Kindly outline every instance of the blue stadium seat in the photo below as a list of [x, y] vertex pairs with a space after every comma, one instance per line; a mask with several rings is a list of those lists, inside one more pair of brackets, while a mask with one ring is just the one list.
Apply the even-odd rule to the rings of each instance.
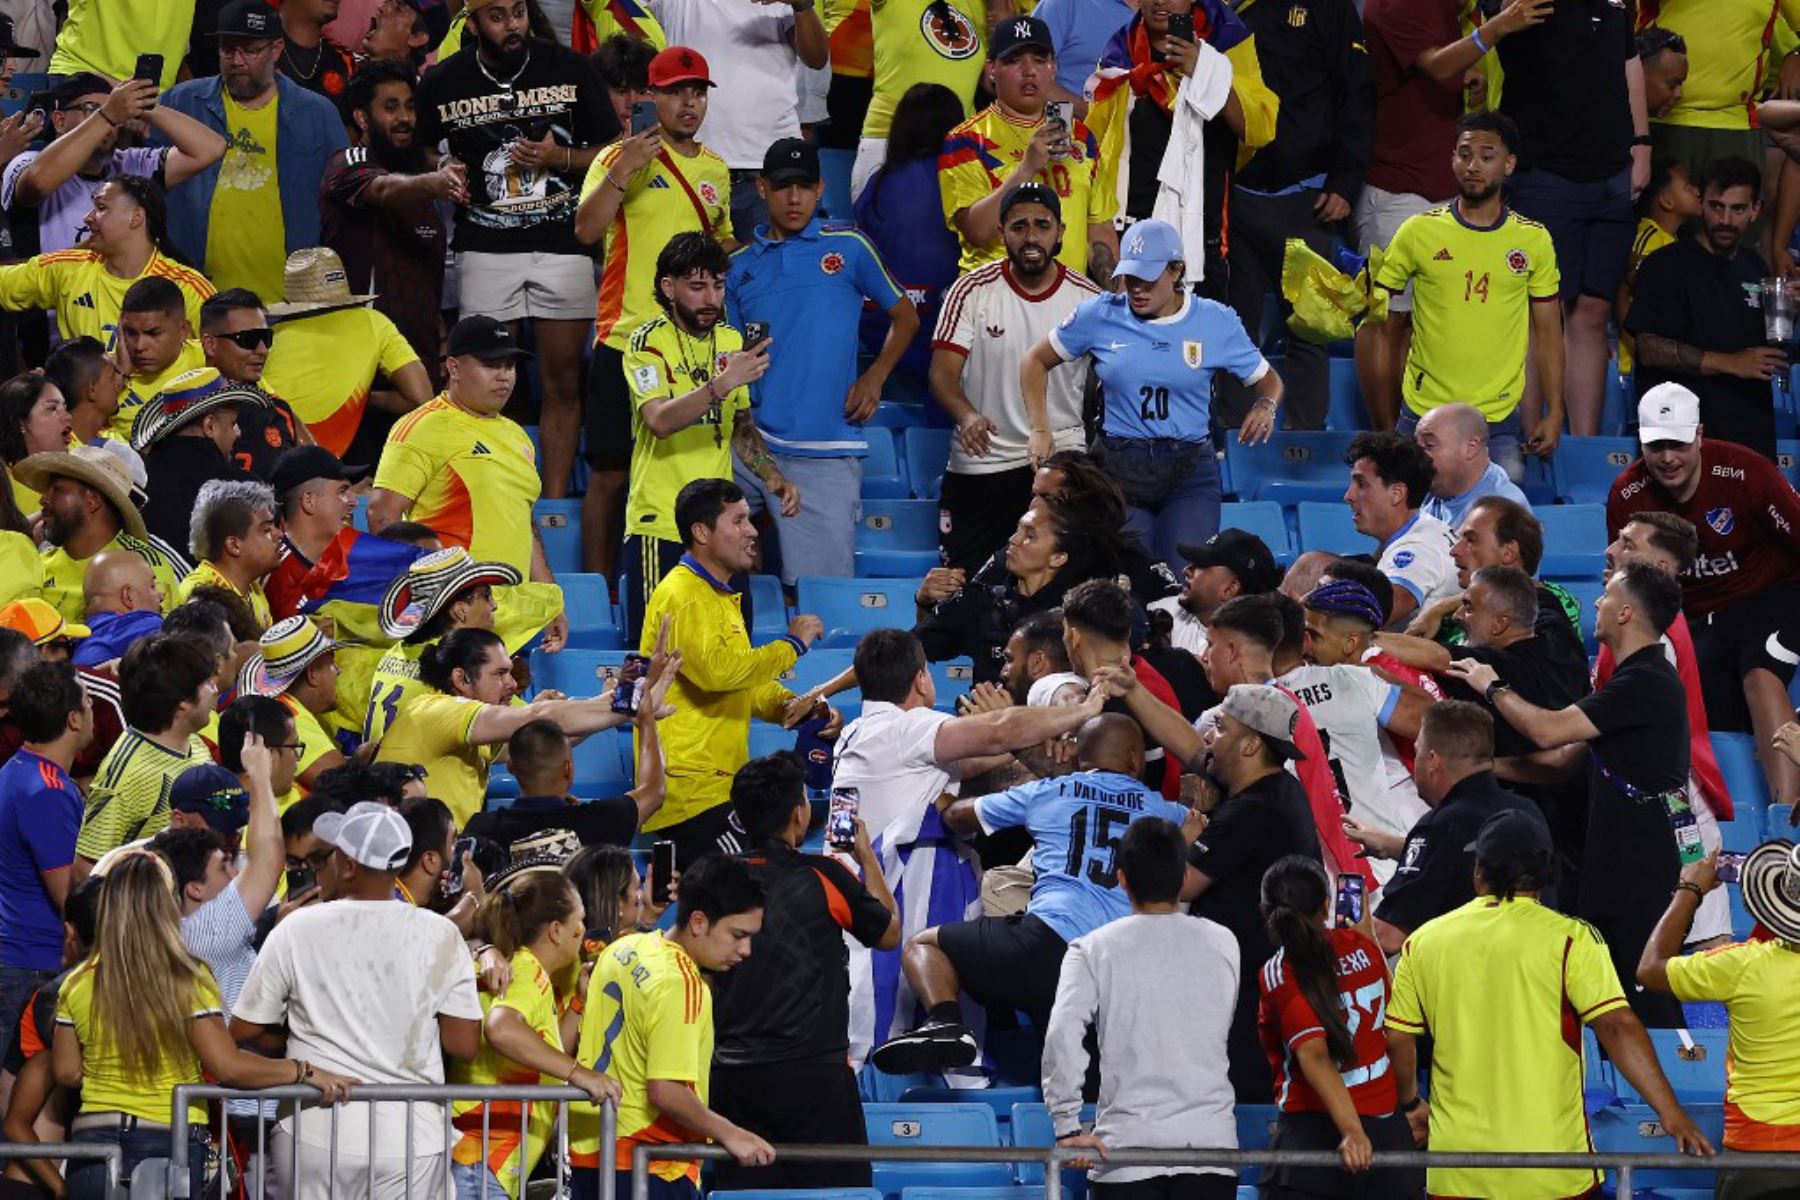
[[[1015, 1104], [1011, 1111], [1011, 1143], [1016, 1146], [1051, 1146], [1055, 1141], [1053, 1124], [1046, 1105], [1041, 1102]], [[1081, 1200], [1086, 1194], [1088, 1181], [1085, 1172], [1064, 1168], [1061, 1173], [1063, 1194], [1073, 1200]], [[1044, 1180], [1043, 1164], [1021, 1162], [1014, 1165], [1019, 1184], [1042, 1187]], [[1082, 1116], [1084, 1124], [1093, 1120], [1092, 1106], [1084, 1106]]]
[[863, 432], [869, 447], [868, 455], [864, 458], [861, 492], [864, 499], [903, 499], [909, 496], [902, 463], [896, 450], [893, 431], [885, 426], [871, 424], [864, 427]]
[[854, 222], [854, 196], [851, 191], [851, 178], [856, 151], [845, 149], [821, 149], [819, 155], [821, 176], [824, 184], [824, 193], [822, 199], [823, 215], [828, 215], [833, 221]]
[[889, 627], [910, 628], [915, 624], [914, 598], [919, 584], [919, 579], [852, 579], [821, 577], [803, 577], [797, 581], [796, 612], [819, 615], [827, 631], [820, 644], [829, 648], [854, 648], [862, 634], [877, 628]]
[[[1604, 1107], [1590, 1115], [1590, 1131], [1595, 1150], [1602, 1153], [1672, 1154], [1678, 1151], [1673, 1139], [1666, 1135], [1653, 1109], [1643, 1103]], [[1668, 1170], [1634, 1170], [1634, 1187], [1639, 1188], [1680, 1187], [1685, 1188], [1704, 1188], [1712, 1186], [1714, 1173], [1706, 1170]], [[1722, 1103], [1697, 1104], [1688, 1103], [1683, 1106], [1715, 1147], [1721, 1144], [1724, 1124]]]
[[[1279, 1112], [1274, 1105], [1240, 1104], [1236, 1105], [1235, 1112], [1239, 1148], [1249, 1150], [1267, 1149], [1272, 1145], [1275, 1127]], [[1239, 1169], [1239, 1182], [1252, 1186], [1259, 1180], [1261, 1167], [1249, 1166]]]
[[1603, 573], [1605, 548], [1607, 543], [1604, 505], [1598, 503], [1572, 504], [1539, 507], [1533, 511], [1543, 525], [1544, 554], [1539, 570], [1540, 577], [1551, 579], [1599, 579]]
[[1374, 539], [1356, 530], [1350, 509], [1344, 504], [1309, 503], [1298, 504], [1298, 551], [1322, 550], [1339, 554], [1371, 554], [1378, 548]]
[[1556, 490], [1552, 465], [1544, 459], [1527, 455], [1524, 460], [1524, 474], [1519, 486], [1525, 495], [1527, 503], [1535, 510], [1539, 507], [1556, 504]]
[[[863, 1106], [870, 1146], [1001, 1146], [995, 1112], [984, 1104], [876, 1103]], [[906, 1187], [934, 1186], [969, 1187], [1004, 1187], [1012, 1185], [1014, 1172], [1011, 1164], [877, 1162], [873, 1165], [873, 1186], [886, 1197], [898, 1197]]]
[[[1664, 1074], [1682, 1103], [1720, 1103], [1725, 1095], [1728, 1029], [1697, 1029], [1688, 1032], [1694, 1044], [1691, 1050], [1680, 1040], [1679, 1031], [1666, 1029], [1647, 1030]], [[1629, 1090], [1629, 1085], [1622, 1082], [1622, 1088]]]
[[533, 517], [548, 565], [555, 575], [580, 572], [583, 565], [581, 538], [581, 499], [561, 499], [557, 500], [538, 500], [533, 507]]
[[[802, 693], [828, 681], [853, 665], [853, 650], [816, 648], [797, 660], [794, 667], [780, 678], [781, 684], [796, 693]], [[853, 688], [831, 699], [830, 703], [842, 712], [846, 722], [861, 714], [861, 694], [859, 689]]]
[[1594, 605], [1603, 590], [1603, 583], [1597, 579], [1559, 580], [1558, 586], [1569, 592], [1579, 603], [1581, 608], [1579, 623], [1587, 653], [1591, 657], [1598, 653], [1598, 644], [1594, 636]]
[[1333, 431], [1360, 431], [1370, 429], [1372, 425], [1360, 389], [1353, 358], [1329, 358], [1329, 405], [1327, 417], [1327, 428]]
[[751, 723], [749, 734], [749, 753], [752, 758], [760, 758], [774, 753], [794, 750], [796, 733], [774, 724], [756, 720]]
[[865, 497], [862, 504], [862, 516], [855, 531], [855, 562], [857, 576], [919, 578], [940, 563], [938, 543], [939, 509], [937, 502], [930, 500], [880, 500]]
[[752, 645], [761, 645], [786, 634], [789, 616], [779, 577], [768, 575], [750, 575], [748, 593], [752, 608], [749, 632]]
[[970, 658], [964, 656], [952, 659], [928, 663], [928, 669], [934, 683], [936, 697], [933, 707], [937, 710], [954, 713], [956, 698], [970, 692], [973, 685], [974, 665]]
[[1604, 503], [1613, 480], [1640, 455], [1636, 437], [1570, 437], [1562, 438], [1555, 455], [1553, 469], [1558, 497], [1565, 503]]
[[1013, 1185], [982, 1187], [941, 1186], [907, 1187], [901, 1191], [901, 1200], [1042, 1200], [1044, 1192], [1043, 1186]]
[[495, 764], [490, 770], [486, 792], [486, 808], [493, 809], [507, 807], [520, 795], [520, 786], [516, 777], [511, 774], [505, 764]]
[[1598, 428], [1602, 436], [1619, 436], [1625, 434], [1628, 424], [1635, 424], [1635, 413], [1634, 402], [1630, 396], [1630, 384], [1618, 372], [1616, 359], [1609, 364], [1606, 374], [1603, 404]]
[[1268, 442], [1255, 446], [1244, 446], [1231, 436], [1225, 438], [1225, 451], [1236, 496], [1241, 500], [1271, 500], [1294, 503], [1317, 496], [1290, 497], [1286, 494], [1304, 485], [1320, 495], [1327, 487], [1337, 489], [1324, 498], [1336, 500], [1347, 486], [1348, 472], [1342, 458], [1354, 435], [1346, 431], [1323, 432], [1283, 432], [1274, 434]]
[[1777, 442], [1776, 462], [1779, 469], [1792, 485], [1800, 490], [1800, 441], [1784, 439]]
[[1591, 1026], [1584, 1026], [1582, 1032], [1583, 1038], [1585, 1083], [1584, 1088], [1585, 1098], [1589, 1111], [1607, 1104], [1615, 1104], [1618, 1100], [1612, 1065], [1601, 1052], [1597, 1037]]
[[868, 422], [866, 427], [882, 427], [896, 432], [925, 425], [925, 416], [921, 405], [892, 401], [884, 399]]
[[902, 436], [908, 481], [913, 496], [920, 499], [937, 500], [940, 494], [942, 477], [948, 461], [952, 432], [947, 429], [916, 426], [905, 430]]
[[[719, 1200], [881, 1200], [881, 1193], [873, 1188], [847, 1188], [714, 1190], [707, 1194]], [[849, 153], [842, 151], [825, 151], [821, 153]]]
[[901, 1095], [901, 1103], [941, 1104], [948, 1103], [984, 1104], [993, 1110], [1003, 1144], [1008, 1142], [1013, 1112], [1018, 1105], [1041, 1102], [1041, 1093], [1036, 1087], [1016, 1086], [1002, 1086], [974, 1089], [922, 1085], [909, 1087]]
[[1770, 834], [1785, 836], [1773, 827], [1767, 816], [1771, 801], [1765, 777], [1757, 759], [1754, 738], [1751, 734], [1714, 732], [1709, 737], [1727, 793], [1732, 797], [1736, 825], [1747, 825], [1754, 836], [1752, 848]]
[[1280, 505], [1271, 501], [1242, 501], [1222, 503], [1219, 525], [1221, 529], [1238, 529], [1254, 534], [1262, 539], [1279, 561], [1285, 564], [1293, 559], [1286, 521]]
[[568, 644], [570, 648], [597, 649], [619, 649], [623, 647], [623, 634], [604, 578], [596, 574], [573, 572], [557, 576], [570, 626]]
[[574, 746], [571, 755], [575, 775], [573, 789], [575, 794], [585, 799], [621, 795], [633, 787], [634, 765], [631, 734], [628, 728], [603, 731], [590, 736]]
[[587, 697], [597, 695], [615, 678], [627, 652], [621, 649], [604, 650], [575, 648], [571, 647], [556, 654], [547, 654], [540, 650], [533, 652], [530, 665], [534, 690], [554, 689], [572, 697]]
[[365, 533], [369, 532], [368, 522], [369, 494], [365, 493], [356, 497], [352, 524], [357, 531]]

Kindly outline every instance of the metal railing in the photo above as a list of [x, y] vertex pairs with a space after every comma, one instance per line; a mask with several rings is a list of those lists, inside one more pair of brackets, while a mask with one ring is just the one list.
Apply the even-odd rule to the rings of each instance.
[[[424, 1103], [439, 1109], [442, 1116], [442, 1194], [452, 1194], [451, 1171], [453, 1147], [464, 1133], [453, 1125], [451, 1103], [458, 1101], [483, 1101], [480, 1135], [481, 1197], [486, 1200], [491, 1186], [486, 1171], [493, 1128], [487, 1102], [519, 1101], [520, 1155], [529, 1141], [532, 1104], [553, 1103], [557, 1109], [554, 1130], [557, 1193], [563, 1194], [568, 1157], [568, 1104], [589, 1099], [587, 1093], [569, 1086], [445, 1085], [356, 1084], [349, 1089], [346, 1100], [328, 1108], [311, 1110], [330, 1122], [330, 1148], [325, 1167], [328, 1180], [337, 1180], [339, 1163], [339, 1135], [344, 1103], [367, 1103], [368, 1127], [367, 1181], [373, 1190], [378, 1105], [403, 1104], [406, 1127], [403, 1154], [409, 1164], [415, 1160], [414, 1105]], [[254, 1090], [199, 1084], [183, 1084], [174, 1088], [167, 1195], [173, 1200], [197, 1200], [190, 1196], [190, 1104], [229, 1100], [274, 1101], [293, 1117], [289, 1186], [297, 1192], [304, 1159], [317, 1168], [315, 1150], [303, 1156], [299, 1112], [320, 1097], [317, 1088], [306, 1084]], [[263, 1200], [270, 1166], [267, 1120], [259, 1102], [254, 1137], [256, 1171], [245, 1179], [245, 1192], [255, 1200]], [[617, 1130], [617, 1108], [610, 1100], [600, 1107], [601, 1154], [610, 1161]], [[216, 1128], [218, 1149], [227, 1146], [230, 1119], [221, 1103]], [[613, 1172], [600, 1171], [601, 1200], [614, 1200]], [[413, 1176], [409, 1170], [403, 1191], [407, 1200], [414, 1197]], [[495, 1188], [496, 1200], [505, 1200], [505, 1193]], [[421, 1200], [427, 1200], [430, 1189], [421, 1188]]]
[[82, 1163], [101, 1160], [105, 1165], [108, 1196], [115, 1197], [121, 1196], [123, 1151], [118, 1144], [78, 1143], [22, 1143], [0, 1142], [0, 1163], [34, 1159]]
[[[1800, 1153], [1753, 1153], [1726, 1151], [1707, 1158], [1676, 1154], [1377, 1151], [1371, 1160], [1374, 1167], [1464, 1168], [1506, 1170], [1546, 1168], [1616, 1170], [1620, 1197], [1632, 1196], [1633, 1174], [1638, 1169], [1679, 1170], [1800, 1169]], [[1062, 1200], [1061, 1168], [1068, 1161], [1093, 1157], [1093, 1152], [1055, 1147], [806, 1145], [776, 1145], [777, 1162], [819, 1162], [1042, 1163], [1045, 1168], [1045, 1200]], [[1342, 1162], [1335, 1151], [1205, 1149], [1177, 1150], [1122, 1149], [1107, 1152], [1105, 1166], [1219, 1167], [1286, 1166], [1338, 1167]], [[731, 1160], [731, 1154], [718, 1145], [640, 1144], [633, 1148], [630, 1200], [649, 1200], [648, 1163], [652, 1160]]]

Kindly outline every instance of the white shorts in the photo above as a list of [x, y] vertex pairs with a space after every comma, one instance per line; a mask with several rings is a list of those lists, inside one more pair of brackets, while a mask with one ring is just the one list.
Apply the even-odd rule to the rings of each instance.
[[[1352, 213], [1358, 254], [1367, 255], [1372, 245], [1388, 246], [1404, 220], [1436, 206], [1417, 194], [1389, 192], [1366, 184]], [[1405, 290], [1390, 296], [1389, 311], [1408, 312], [1412, 305], [1412, 288], [1410, 283]]]
[[591, 321], [595, 316], [597, 298], [596, 261], [585, 255], [539, 253], [499, 254], [480, 252], [457, 252], [456, 257], [459, 315], [484, 315], [506, 322], [527, 318]]
[[852, 204], [858, 199], [869, 180], [886, 162], [888, 139], [876, 137], [862, 137], [859, 142], [851, 173], [850, 190]]
[[[1697, 909], [1687, 938], [1688, 942], [1699, 942], [1722, 936], [1732, 937], [1731, 913], [1727, 888], [1719, 886], [1706, 894]], [[1722, 836], [1716, 816], [1711, 811], [1697, 782], [1690, 778], [1688, 791], [1703, 849], [1709, 854], [1722, 848]]]

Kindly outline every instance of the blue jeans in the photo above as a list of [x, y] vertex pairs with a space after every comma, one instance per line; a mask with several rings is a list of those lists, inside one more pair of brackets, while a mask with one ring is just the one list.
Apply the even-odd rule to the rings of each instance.
[[1168, 439], [1131, 439], [1103, 436], [1095, 443], [1093, 453], [1103, 470], [1120, 486], [1127, 503], [1126, 530], [1138, 536], [1154, 556], [1164, 560], [1179, 579], [1187, 561], [1177, 548], [1179, 544], [1198, 545], [1218, 532], [1222, 494], [1220, 474], [1211, 439], [1195, 442]]
[[[1524, 476], [1523, 441], [1523, 425], [1519, 410], [1516, 406], [1501, 422], [1488, 422], [1490, 460], [1502, 467], [1514, 484], [1521, 484]], [[1409, 438], [1413, 438], [1421, 418], [1403, 403], [1396, 426], [1397, 433]]]
[[485, 1163], [470, 1164], [452, 1163], [451, 1174], [456, 1200], [484, 1200], [483, 1185], [485, 1180], [485, 1200], [505, 1200], [508, 1194], [499, 1179]]
[[777, 467], [800, 491], [800, 511], [792, 518], [781, 516], [780, 502], [745, 465], [734, 460], [735, 480], [745, 493], [753, 512], [768, 511], [774, 521], [781, 580], [790, 589], [799, 577], [846, 577], [855, 575], [854, 536], [861, 514], [862, 459], [853, 457], [804, 457], [771, 453]]
[[0, 1039], [10, 1040], [17, 1028], [19, 1020], [38, 988], [56, 976], [56, 970], [41, 970], [25, 967], [0, 966]]
[[[131, 1174], [138, 1164], [150, 1158], [167, 1158], [170, 1151], [170, 1131], [166, 1128], [142, 1128], [133, 1130], [95, 1129], [74, 1133], [69, 1140], [73, 1144], [94, 1145], [116, 1144], [122, 1148], [121, 1184], [129, 1184]], [[107, 1200], [106, 1171], [103, 1162], [91, 1161], [70, 1164], [66, 1176], [66, 1200]], [[205, 1128], [190, 1127], [189, 1174], [189, 1195], [198, 1198], [203, 1196], [211, 1152], [210, 1142]]]

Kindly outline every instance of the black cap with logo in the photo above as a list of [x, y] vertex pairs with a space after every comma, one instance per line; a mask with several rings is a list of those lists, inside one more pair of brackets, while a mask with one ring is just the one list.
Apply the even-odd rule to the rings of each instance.
[[818, 152], [811, 143], [801, 138], [793, 137], [780, 139], [773, 143], [766, 152], [761, 171], [762, 176], [773, 188], [793, 183], [818, 183], [822, 177]]
[[519, 347], [507, 325], [489, 316], [479, 315], [463, 318], [450, 330], [447, 341], [447, 354], [452, 357], [470, 356], [489, 362], [535, 356]]
[[1001, 202], [1000, 216], [1003, 220], [1013, 207], [1019, 204], [1026, 203], [1038, 204], [1046, 208], [1060, 221], [1062, 217], [1059, 197], [1051, 187], [1041, 182], [1029, 181], [1018, 186], [1008, 193]]
[[212, 36], [264, 40], [280, 39], [283, 35], [278, 15], [265, 0], [234, 0], [220, 8], [217, 25]]
[[1177, 544], [1178, 552], [1196, 567], [1220, 566], [1231, 570], [1239, 579], [1244, 592], [1250, 594], [1264, 594], [1275, 591], [1282, 582], [1282, 572], [1265, 542], [1254, 534], [1238, 529], [1224, 529], [1201, 545]]
[[267, 479], [278, 497], [316, 479], [355, 483], [367, 477], [373, 472], [370, 465], [347, 465], [323, 446], [299, 445], [284, 450], [275, 458]]
[[1022, 49], [1037, 49], [1054, 55], [1055, 49], [1049, 26], [1041, 19], [1030, 16], [1021, 16], [1002, 21], [990, 34], [989, 58], [993, 61], [1001, 61]]

